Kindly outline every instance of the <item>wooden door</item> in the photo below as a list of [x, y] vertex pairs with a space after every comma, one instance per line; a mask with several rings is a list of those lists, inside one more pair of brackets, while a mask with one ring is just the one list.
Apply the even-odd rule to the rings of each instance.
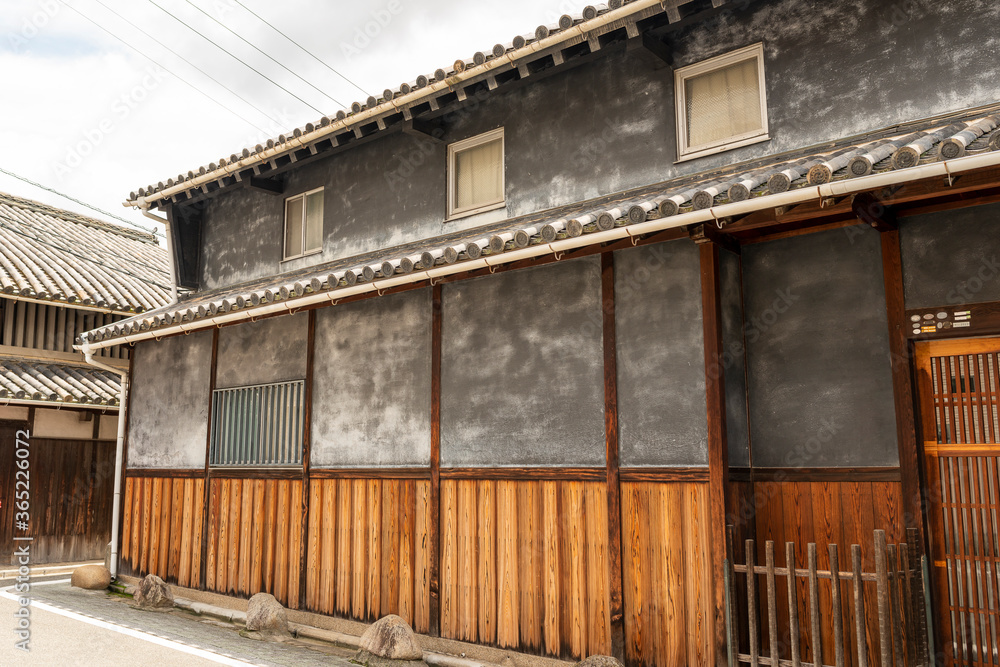
[[944, 652], [946, 665], [1000, 665], [1000, 530], [1000, 385], [1000, 338], [918, 342], [916, 350], [923, 441], [927, 508], [937, 612], [937, 622], [944, 645], [937, 649]]

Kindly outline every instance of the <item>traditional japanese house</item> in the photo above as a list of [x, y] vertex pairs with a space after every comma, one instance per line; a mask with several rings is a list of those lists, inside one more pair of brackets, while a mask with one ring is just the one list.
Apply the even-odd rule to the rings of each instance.
[[[908, 625], [888, 641], [933, 644], [949, 664], [996, 664], [998, 619], [998, 352], [1000, 348], [1000, 181], [997, 4], [978, 0], [950, 2], [621, 0], [568, 15], [262, 144], [130, 194], [127, 204], [167, 216], [178, 284], [192, 291], [177, 303], [83, 334], [79, 347], [89, 352], [133, 345], [120, 547], [122, 573], [159, 575], [182, 586], [242, 596], [267, 590], [291, 608], [363, 621], [398, 612], [420, 633], [566, 658], [615, 653], [631, 665], [719, 665], [768, 645], [773, 659], [794, 659], [775, 633], [789, 631], [794, 603], [770, 626], [762, 587], [760, 619], [748, 617], [726, 593], [745, 550], [726, 558], [727, 523], [739, 539], [756, 538], [762, 565], [771, 539], [782, 568], [788, 541], [800, 567], [819, 567], [820, 637], [803, 616], [797, 660], [827, 664], [886, 664], [879, 647], [884, 561], [875, 557], [874, 530], [929, 564], [924, 625], [893, 601]], [[915, 562], [892, 585], [921, 576]], [[828, 560], [828, 546], [841, 546], [841, 566]], [[849, 546], [861, 546], [854, 576]], [[863, 605], [841, 609], [860, 590]]]
[[[0, 561], [9, 563], [17, 544], [13, 535], [32, 537], [32, 564], [102, 558], [110, 541], [115, 462], [115, 443], [120, 405], [121, 375], [128, 370], [128, 347], [109, 348], [94, 355], [105, 368], [93, 368], [73, 346], [77, 334], [167, 304], [170, 292], [167, 253], [158, 246], [154, 236], [0, 192], [0, 510]], [[15, 489], [18, 480], [30, 490], [27, 530], [15, 527]], [[22, 429], [31, 434], [27, 472], [17, 466], [15, 433]]]

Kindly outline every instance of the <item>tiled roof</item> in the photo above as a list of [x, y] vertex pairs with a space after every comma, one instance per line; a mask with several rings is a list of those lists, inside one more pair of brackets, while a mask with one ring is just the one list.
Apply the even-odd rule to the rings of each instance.
[[992, 151], [1000, 148], [1000, 105], [964, 117], [958, 116], [879, 131], [854, 140], [824, 145], [823, 150], [805, 150], [795, 154], [768, 158], [716, 172], [674, 180], [565, 207], [534, 214], [471, 230], [392, 248], [373, 248], [370, 253], [232, 287], [196, 293], [177, 303], [84, 334], [88, 343], [98, 343], [190, 322], [193, 328], [212, 325], [208, 319], [227, 313], [281, 303], [294, 310], [296, 298], [327, 292], [331, 300], [337, 299], [337, 291], [374, 281], [385, 281], [411, 273], [451, 265], [459, 268], [463, 262], [579, 237], [580, 245], [587, 245], [586, 235], [638, 225], [650, 220], [695, 211], [707, 211], [721, 205], [758, 199], [765, 209], [768, 198], [815, 186]]
[[87, 366], [0, 358], [0, 406], [10, 401], [24, 401], [41, 402], [65, 405], [107, 406], [117, 409], [121, 387], [120, 377], [115, 373]]
[[95, 307], [110, 311], [139, 312], [157, 308], [168, 302], [170, 294], [169, 264], [166, 251], [158, 245], [153, 235], [119, 226], [0, 192], [0, 296], [7, 294], [35, 300]]
[[[344, 109], [257, 145], [182, 174], [132, 191], [126, 204], [147, 206], [159, 200], [177, 196], [180, 200], [200, 192], [208, 193], [236, 183], [249, 175], [264, 176], [291, 161], [344, 145], [384, 130], [391, 125], [407, 122], [483, 90], [494, 91], [546, 69], [599, 50], [608, 43], [640, 35], [639, 22], [661, 21], [675, 24], [689, 7], [695, 12], [702, 5], [694, 0], [611, 0], [606, 4], [587, 5], [580, 13], [563, 15], [553, 25], [540, 25], [532, 31], [455, 61], [451, 64], [384, 91], [380, 96], [371, 96]], [[712, 0], [713, 9], [725, 5], [731, 0]]]

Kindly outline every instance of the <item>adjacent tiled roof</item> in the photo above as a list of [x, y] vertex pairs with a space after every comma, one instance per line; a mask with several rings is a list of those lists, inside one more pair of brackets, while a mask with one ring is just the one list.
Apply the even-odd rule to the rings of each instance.
[[31, 401], [66, 405], [109, 406], [117, 409], [121, 387], [120, 377], [115, 373], [88, 366], [30, 361], [5, 358], [0, 358], [0, 406], [9, 401]]
[[[144, 206], [168, 196], [183, 199], [200, 191], [206, 193], [237, 183], [251, 168], [253, 176], [261, 176], [300, 158], [345, 145], [350, 142], [384, 130], [387, 126], [436, 112], [440, 107], [483, 90], [493, 91], [538, 72], [599, 50], [609, 42], [639, 36], [641, 21], [645, 29], [650, 21], [678, 22], [686, 10], [698, 11], [700, 4], [694, 0], [611, 0], [606, 4], [589, 5], [577, 14], [564, 14], [555, 24], [539, 26], [529, 33], [515, 36], [512, 40], [458, 59], [451, 64], [384, 91], [380, 96], [371, 96], [344, 109], [257, 145], [182, 174], [132, 191], [126, 204]], [[725, 5], [731, 0], [712, 0], [713, 8]], [[614, 17], [604, 17], [608, 12], [618, 12]]]
[[170, 299], [169, 263], [166, 251], [158, 245], [153, 235], [119, 226], [0, 192], [0, 296], [8, 294], [36, 300], [85, 305], [123, 312], [141, 312], [160, 307]]
[[326, 292], [336, 299], [336, 290], [446, 264], [450, 265], [518, 249], [641, 223], [649, 220], [755, 198], [766, 198], [795, 189], [921, 165], [925, 163], [991, 151], [1000, 147], [1000, 105], [976, 113], [886, 129], [860, 138], [824, 145], [823, 150], [804, 150], [796, 154], [768, 158], [711, 173], [682, 178], [557, 209], [534, 214], [467, 231], [391, 248], [373, 248], [370, 253], [232, 287], [196, 293], [171, 306], [162, 308], [84, 334], [88, 342], [95, 343], [183, 323], [203, 321], [221, 313], [258, 308], [276, 302], [286, 302], [291, 309], [302, 295]]

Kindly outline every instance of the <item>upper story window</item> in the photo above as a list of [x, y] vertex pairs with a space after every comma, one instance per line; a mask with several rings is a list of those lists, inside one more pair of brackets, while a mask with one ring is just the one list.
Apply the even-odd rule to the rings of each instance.
[[323, 188], [319, 188], [285, 200], [285, 217], [284, 260], [293, 259], [322, 250], [323, 230]]
[[675, 94], [678, 128], [678, 159], [689, 159], [727, 150], [768, 139], [768, 129], [762, 43], [679, 69], [675, 73]]
[[499, 129], [448, 145], [448, 217], [452, 218], [504, 206], [504, 140], [503, 127]]

